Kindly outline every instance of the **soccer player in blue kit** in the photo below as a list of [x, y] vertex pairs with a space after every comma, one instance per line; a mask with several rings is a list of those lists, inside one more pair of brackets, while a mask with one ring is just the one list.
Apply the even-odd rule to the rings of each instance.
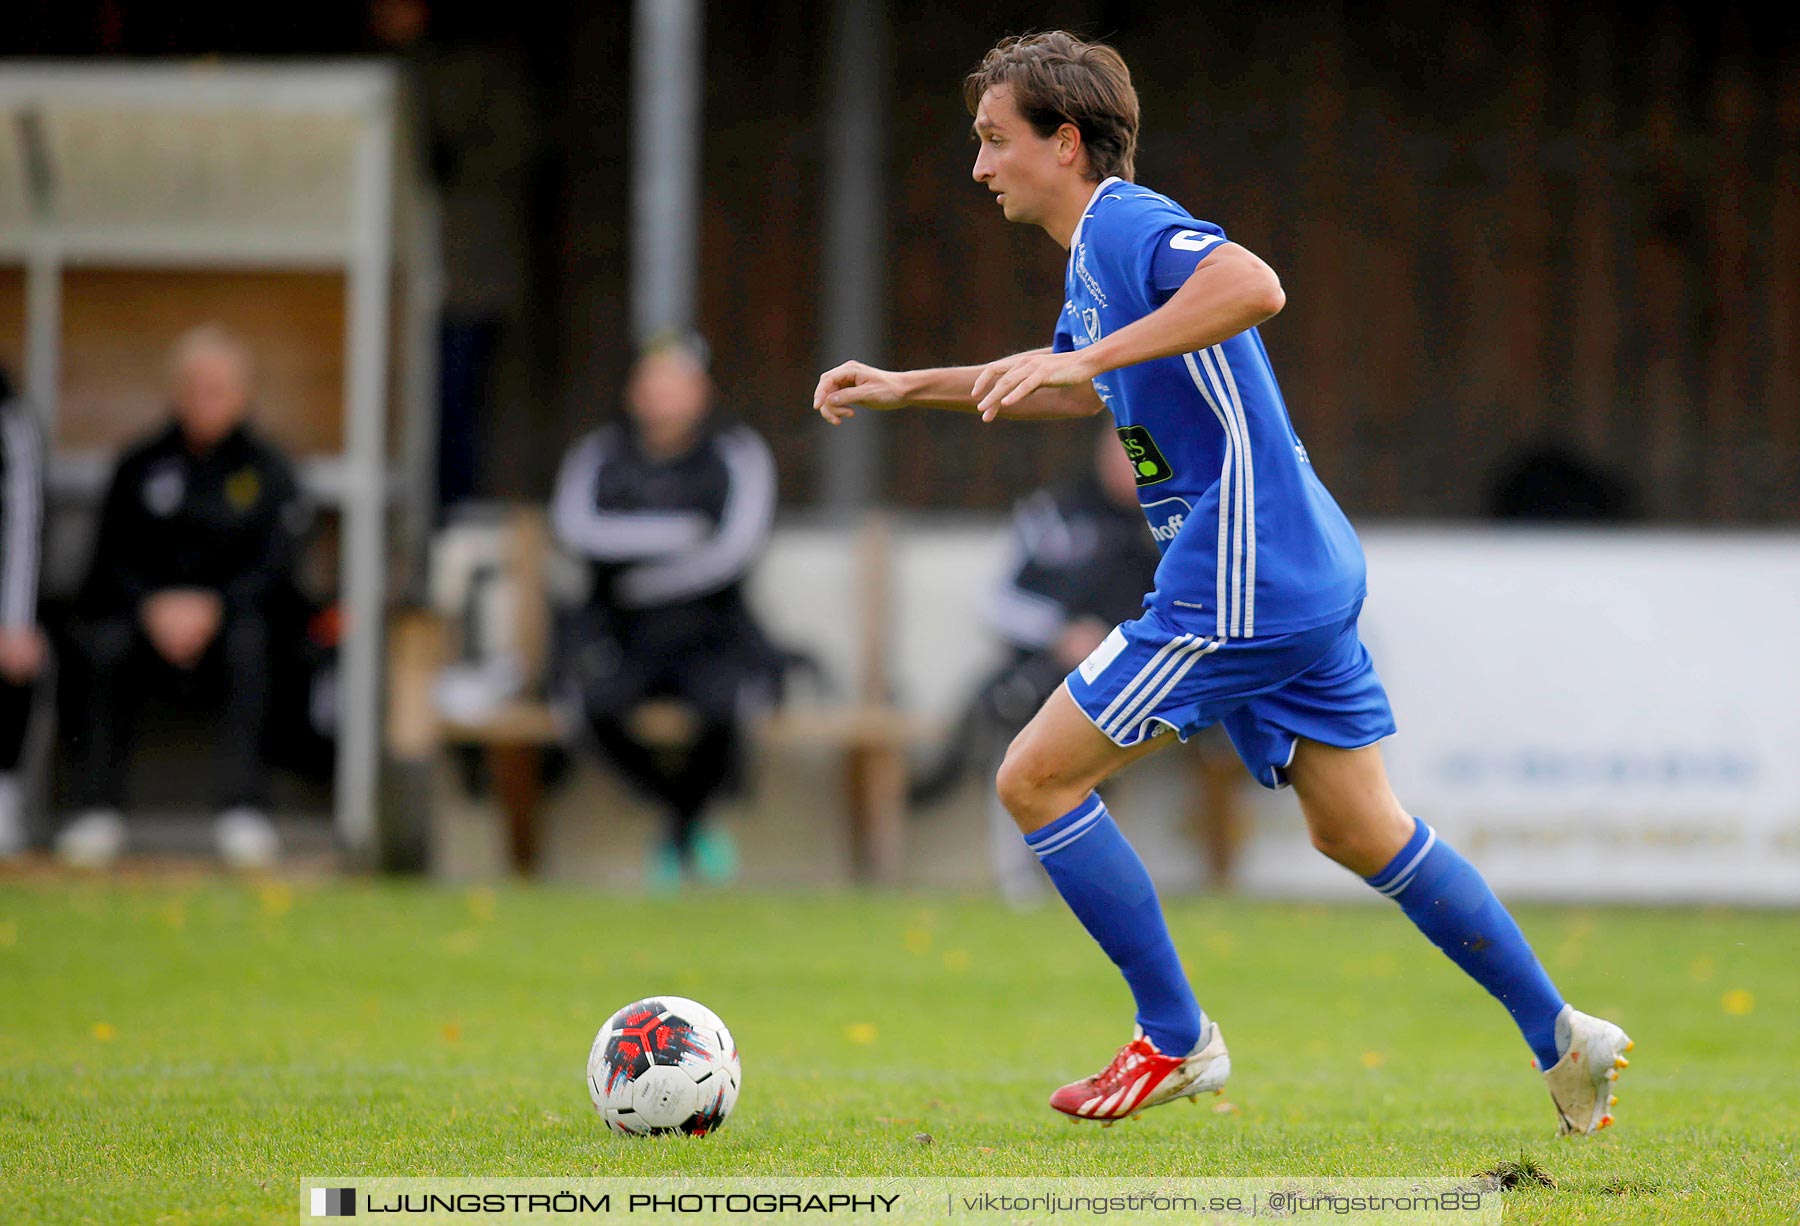
[[1050, 1105], [1069, 1116], [1111, 1122], [1155, 1105], [1222, 1089], [1231, 1067], [1220, 1028], [1198, 1004], [1176, 953], [1149, 875], [1094, 788], [1127, 764], [1218, 722], [1262, 785], [1295, 788], [1314, 846], [1399, 905], [1428, 938], [1508, 1009], [1542, 1069], [1564, 1133], [1589, 1133], [1612, 1123], [1610, 1090], [1632, 1044], [1620, 1027], [1567, 1006], [1513, 920], [1475, 868], [1394, 797], [1377, 743], [1396, 731], [1385, 692], [1356, 630], [1365, 591], [1364, 557], [1354, 531], [1320, 480], [1291, 424], [1257, 326], [1280, 311], [1286, 298], [1275, 274], [1260, 258], [1164, 196], [1132, 183], [1140, 106], [1124, 62], [1112, 48], [1053, 31], [1001, 41], [963, 83], [980, 150], [972, 172], [1011, 222], [1038, 225], [1069, 252], [1063, 305], [1051, 346], [977, 366], [892, 372], [849, 361], [820, 376], [813, 407], [835, 426], [861, 409], [936, 408], [1023, 419], [1081, 418], [1107, 409], [1136, 468], [1139, 499], [1163, 556], [1142, 616], [1118, 626], [1017, 735], [997, 775], [998, 794], [1070, 908], [1124, 975], [1137, 1005], [1135, 1035], [1099, 1073], [1055, 1090]]

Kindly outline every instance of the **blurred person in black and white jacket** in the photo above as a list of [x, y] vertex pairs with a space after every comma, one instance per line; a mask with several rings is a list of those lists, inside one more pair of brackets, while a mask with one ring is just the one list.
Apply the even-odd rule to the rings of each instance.
[[37, 585], [41, 558], [44, 449], [40, 429], [27, 404], [15, 396], [7, 373], [0, 368], [0, 859], [22, 851], [26, 841], [17, 771], [37, 683], [46, 659], [46, 640], [37, 619]]
[[[651, 341], [633, 364], [625, 389], [623, 417], [576, 440], [562, 463], [553, 500], [552, 525], [558, 542], [590, 565], [592, 585], [565, 652], [563, 681], [575, 690], [600, 748], [623, 775], [667, 812], [666, 832], [649, 859], [648, 884], [655, 891], [673, 890], [690, 869], [713, 881], [735, 874], [736, 851], [724, 829], [702, 820], [710, 803], [736, 778], [741, 724], [748, 710], [769, 700], [779, 677], [779, 655], [772, 649], [745, 603], [741, 584], [768, 542], [776, 500], [775, 471], [767, 445], [752, 429], [716, 417], [706, 347], [692, 334], [670, 334]], [[647, 744], [633, 731], [631, 714], [645, 699], [676, 698], [693, 712], [698, 728], [683, 749]]]
[[268, 774], [262, 743], [269, 717], [272, 656], [271, 609], [288, 591], [307, 512], [288, 459], [248, 425], [254, 374], [252, 354], [244, 342], [217, 325], [202, 325], [181, 336], [170, 357], [171, 420], [121, 455], [103, 504], [93, 558], [70, 637], [75, 700], [67, 704], [74, 762], [76, 818], [58, 835], [57, 850], [67, 862], [103, 866], [124, 850], [123, 815], [135, 706], [152, 688], [202, 685], [222, 693], [224, 710], [218, 729], [219, 791], [215, 838], [221, 856], [238, 868], [273, 863], [280, 848], [267, 814]]

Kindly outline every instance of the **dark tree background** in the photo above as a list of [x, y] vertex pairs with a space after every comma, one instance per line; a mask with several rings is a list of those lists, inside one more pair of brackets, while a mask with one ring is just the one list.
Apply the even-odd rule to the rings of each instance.
[[[1146, 112], [1139, 176], [1263, 254], [1283, 277], [1290, 304], [1263, 332], [1315, 464], [1352, 513], [1437, 517], [1481, 514], [1494, 477], [1521, 450], [1552, 441], [1630, 479], [1648, 515], [1662, 521], [1791, 521], [1800, 516], [1800, 16], [1786, 6], [1367, 3], [1181, 7], [1111, 2], [970, 5], [918, 0], [891, 5], [893, 98], [886, 225], [891, 332], [885, 357], [899, 365], [975, 360], [1044, 342], [1060, 298], [1061, 254], [1041, 233], [1005, 227], [967, 173], [973, 156], [958, 80], [999, 35], [1059, 24], [1116, 42], [1133, 68]], [[822, 358], [817, 342], [827, 7], [816, 0], [720, 0], [708, 5], [702, 315], [732, 407], [771, 436], [790, 506], [810, 503], [821, 429], [806, 406]], [[525, 56], [543, 97], [548, 154], [535, 198], [547, 402], [529, 407], [530, 430], [494, 430], [508, 493], [541, 494], [564, 439], [613, 404], [625, 360], [629, 5], [434, 5], [442, 37], [508, 43]], [[326, 3], [276, 14], [247, 5], [13, 0], [0, 51], [37, 55], [345, 54], [368, 49], [363, 5]], [[1080, 427], [981, 427], [966, 419], [922, 414], [885, 419], [884, 498], [911, 507], [991, 508], [1082, 461], [1088, 432]]]

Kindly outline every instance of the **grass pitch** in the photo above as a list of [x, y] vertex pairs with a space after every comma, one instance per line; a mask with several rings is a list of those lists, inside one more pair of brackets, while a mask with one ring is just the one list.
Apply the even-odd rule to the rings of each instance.
[[[1800, 1207], [1800, 914], [1523, 908], [1520, 920], [1572, 1002], [1625, 1024], [1638, 1042], [1614, 1129], [1590, 1139], [1557, 1142], [1548, 1098], [1509, 1019], [1388, 906], [1325, 907], [1214, 900], [1173, 903], [1171, 920], [1205, 1006], [1225, 1025], [1236, 1069], [1223, 1111], [1177, 1103], [1110, 1130], [1064, 1122], [1043, 1104], [1054, 1085], [1098, 1068], [1129, 1033], [1130, 1001], [1115, 973], [1060, 907], [1018, 916], [989, 901], [906, 896], [708, 894], [667, 902], [548, 889], [456, 889], [409, 885], [26, 880], [0, 885], [0, 1198], [7, 1221], [291, 1221], [303, 1175], [1466, 1175], [1507, 1162], [1534, 1166], [1557, 1181], [1507, 1194], [1508, 1222], [1792, 1221]], [[616, 1006], [657, 991], [695, 997], [725, 1017], [743, 1051], [744, 1093], [728, 1126], [709, 1139], [608, 1136], [587, 1104], [583, 1065], [592, 1034]]]

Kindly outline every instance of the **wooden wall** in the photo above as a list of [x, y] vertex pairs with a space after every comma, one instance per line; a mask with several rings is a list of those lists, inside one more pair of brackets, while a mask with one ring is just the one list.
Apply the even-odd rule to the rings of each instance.
[[339, 274], [284, 272], [173, 272], [165, 270], [68, 269], [63, 280], [62, 398], [57, 421], [57, 445], [67, 448], [113, 448], [167, 419], [167, 359], [170, 347], [184, 329], [215, 320], [239, 333], [252, 346], [257, 360], [255, 424], [294, 455], [339, 451], [343, 443], [343, 279]]
[[[296, 456], [339, 451], [343, 444], [343, 278], [336, 274], [277, 272], [208, 272], [132, 269], [69, 268], [62, 282], [61, 395], [54, 445], [65, 449], [110, 451], [159, 425], [167, 416], [167, 359], [172, 342], [186, 329], [203, 322], [221, 322], [249, 341], [257, 360], [255, 424]], [[25, 293], [23, 269], [0, 266], [0, 357], [21, 389], [24, 385]]]
[[[889, 215], [868, 236], [886, 251], [891, 339], [881, 359], [904, 364], [975, 360], [1044, 341], [1059, 300], [1060, 254], [1039, 234], [1006, 227], [974, 184], [958, 80], [1000, 34], [1061, 25], [1114, 41], [1132, 64], [1146, 110], [1140, 176], [1265, 255], [1285, 279], [1289, 308], [1264, 330], [1297, 423], [1319, 468], [1352, 512], [1433, 517], [1479, 515], [1496, 470], [1522, 447], [1547, 438], [1580, 447], [1636, 482], [1644, 508], [1659, 521], [1792, 522], [1800, 513], [1800, 9], [1732, 0], [1557, 5], [1545, 0], [1380, 0], [1182, 7], [1140, 0], [888, 0], [893, 42]], [[818, 319], [828, 0], [713, 0], [707, 6], [702, 314], [728, 404], [771, 436], [789, 506], [812, 502], [821, 431], [806, 403], [821, 362]], [[490, 428], [488, 463], [508, 493], [543, 494], [565, 439], [613, 409], [627, 359], [629, 22], [618, 5], [558, 2], [540, 6], [442, 6], [452, 34], [520, 40], [548, 100], [537, 274], [556, 326], [547, 346], [558, 402]], [[1080, 426], [982, 428], [964, 418], [887, 417], [881, 497], [907, 506], [989, 509], [1084, 461], [1087, 431]], [[170, 24], [141, 4], [110, 25], [119, 5], [28, 5], [63, 15], [0, 32], [25, 53], [352, 51], [361, 22], [339, 15]], [[170, 317], [127, 339], [137, 353], [74, 347], [77, 413], [146, 414], [160, 395], [160, 351], [176, 324]], [[338, 379], [326, 366], [282, 374], [276, 358], [264, 405], [295, 404], [320, 424], [287, 440], [302, 451], [336, 439]], [[293, 340], [307, 360], [336, 361], [335, 297], [320, 288], [305, 320], [267, 320], [275, 336], [332, 338], [329, 350]], [[0, 361], [17, 330], [18, 276], [0, 269]]]
[[[1298, 426], [1321, 472], [1352, 512], [1437, 517], [1481, 514], [1496, 470], [1522, 447], [1548, 439], [1579, 447], [1635, 482], [1645, 509], [1658, 520], [1791, 521], [1800, 510], [1800, 27], [1791, 16], [1729, 4], [1570, 9], [1545, 3], [1216, 6], [1191, 11], [1116, 2], [967, 6], [926, 0], [892, 8], [895, 31], [890, 216], [870, 237], [887, 250], [893, 363], [967, 362], [1045, 341], [1060, 298], [1061, 253], [1039, 233], [1005, 227], [974, 184], [958, 79], [999, 33], [1063, 24], [1112, 37], [1133, 66], [1146, 111], [1139, 175], [1265, 255], [1284, 278], [1290, 306], [1264, 330]], [[704, 318], [732, 404], [775, 441], [788, 502], [811, 500], [818, 432], [806, 404], [821, 359], [816, 343], [825, 24], [820, 3], [709, 5]], [[587, 278], [567, 282], [570, 425], [612, 403], [622, 362], [623, 246], [599, 236], [624, 220], [617, 121], [624, 93], [583, 72], [578, 55], [570, 74], [584, 85], [593, 170], [571, 162], [569, 232]], [[909, 506], [991, 508], [1083, 460], [1082, 427], [980, 427], [964, 419], [922, 414], [882, 420], [888, 441], [883, 497]], [[592, 23], [588, 51], [614, 55], [620, 40]]]
[[16, 266], [0, 266], [0, 364], [7, 369], [16, 387], [22, 389], [25, 381], [24, 357], [25, 349], [25, 279], [23, 269]]

